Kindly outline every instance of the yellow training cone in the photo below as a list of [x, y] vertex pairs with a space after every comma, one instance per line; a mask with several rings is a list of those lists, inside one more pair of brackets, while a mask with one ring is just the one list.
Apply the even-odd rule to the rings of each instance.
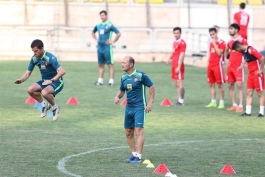
[[155, 166], [151, 163], [147, 165], [146, 168], [155, 168]]
[[141, 163], [146, 164], [148, 164], [146, 165], [151, 164], [150, 160], [147, 159], [145, 160]]

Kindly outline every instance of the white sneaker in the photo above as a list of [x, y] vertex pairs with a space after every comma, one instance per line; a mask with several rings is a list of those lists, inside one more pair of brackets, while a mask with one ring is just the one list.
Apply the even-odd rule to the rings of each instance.
[[46, 105], [48, 106], [42, 107], [42, 112], [40, 117], [43, 118], [47, 115], [47, 111], [51, 108], [51, 105], [50, 104]]
[[59, 106], [53, 110], [53, 120], [56, 121], [59, 117], [59, 110], [60, 110]]

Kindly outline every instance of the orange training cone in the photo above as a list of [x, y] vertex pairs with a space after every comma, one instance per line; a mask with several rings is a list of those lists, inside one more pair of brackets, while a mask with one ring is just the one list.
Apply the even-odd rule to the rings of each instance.
[[78, 100], [74, 97], [71, 97], [67, 102], [66, 104], [74, 105], [79, 104]]
[[226, 164], [220, 172], [220, 174], [236, 174], [235, 170], [234, 170], [230, 164]]
[[169, 170], [164, 163], [162, 163], [155, 169], [154, 173], [158, 174], [162, 174], [165, 173], [165, 174], [171, 171], [169, 171]]
[[119, 104], [122, 106], [126, 106], [127, 104], [127, 98], [126, 98]]
[[25, 103], [28, 104], [36, 104], [37, 102], [34, 98], [30, 96], [26, 101]]
[[173, 105], [171, 101], [167, 98], [165, 98], [161, 103], [160, 105], [163, 106], [172, 106]]

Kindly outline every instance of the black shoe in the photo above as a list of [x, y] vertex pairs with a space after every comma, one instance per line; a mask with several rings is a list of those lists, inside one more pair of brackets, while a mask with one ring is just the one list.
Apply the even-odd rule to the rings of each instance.
[[177, 102], [175, 105], [178, 106], [184, 106], [184, 103]]
[[96, 81], [95, 84], [96, 85], [100, 86], [103, 85], [103, 84]]
[[263, 116], [260, 112], [259, 115], [256, 117], [260, 118], [264, 117], [264, 114]]
[[248, 117], [252, 115], [250, 114], [244, 113], [239, 116], [244, 116], [242, 117], [247, 116], [248, 116]]
[[108, 86], [113, 86], [115, 84], [111, 83], [108, 83]]

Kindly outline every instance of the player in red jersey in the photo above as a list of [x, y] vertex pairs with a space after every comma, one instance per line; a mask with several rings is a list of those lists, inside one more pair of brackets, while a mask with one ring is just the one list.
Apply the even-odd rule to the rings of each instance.
[[[253, 90], [255, 89], [259, 98], [260, 105], [260, 109], [258, 117], [264, 117], [264, 98], [263, 91], [265, 87], [264, 80], [264, 75], [263, 71], [264, 65], [264, 59], [263, 55], [258, 52], [257, 50], [250, 46], [244, 45], [237, 41], [233, 43], [232, 48], [232, 49], [243, 53], [245, 60], [247, 63], [248, 68], [247, 89], [246, 108], [246, 112], [240, 116], [251, 116], [251, 110], [252, 100]], [[243, 68], [243, 62], [240, 67]]]
[[241, 3], [240, 6], [240, 11], [234, 14], [234, 22], [238, 24], [240, 27], [239, 35], [240, 35], [246, 39], [247, 41], [247, 30], [249, 22], [250, 17], [249, 16], [244, 10], [246, 5], [245, 3]]
[[220, 95], [220, 100], [218, 108], [220, 109], [224, 108], [224, 94], [223, 83], [225, 82], [224, 78], [222, 62], [223, 58], [223, 54], [226, 47], [226, 46], [225, 42], [221, 39], [218, 38], [216, 28], [210, 28], [209, 31], [211, 38], [212, 36], [212, 42], [211, 40], [209, 54], [207, 72], [208, 82], [210, 86], [211, 98], [211, 103], [204, 107], [217, 107], [216, 100], [216, 96], [215, 83], [217, 84], [219, 89]]
[[[225, 51], [225, 56], [227, 56], [226, 63], [227, 63], [227, 73], [226, 80], [228, 83], [229, 88], [229, 92], [233, 105], [229, 108], [226, 110], [236, 110], [236, 112], [242, 112], [243, 110], [243, 99], [244, 95], [243, 91], [244, 73], [244, 69], [239, 67], [240, 66], [244, 60], [243, 57], [242, 53], [237, 52], [234, 50], [232, 50], [232, 46], [235, 41], [238, 41], [245, 45], [247, 45], [247, 41], [237, 33], [241, 30], [238, 24], [234, 23], [230, 25], [229, 29], [229, 33], [232, 38], [227, 44], [227, 47]], [[237, 105], [235, 93], [234, 88], [235, 82], [236, 84], [238, 89], [239, 95], [239, 105]], [[227, 55], [229, 50], [231, 54]]]
[[185, 66], [184, 65], [184, 58], [186, 49], [186, 45], [185, 41], [181, 38], [181, 29], [180, 27], [176, 27], [173, 29], [173, 33], [176, 40], [173, 43], [173, 47], [172, 54], [170, 58], [167, 62], [167, 64], [171, 62], [172, 64], [171, 75], [172, 73], [172, 79], [174, 80], [176, 88], [177, 88], [178, 96], [178, 100], [176, 104], [177, 106], [181, 106], [184, 105], [184, 94], [185, 92], [183, 83], [184, 77]]

